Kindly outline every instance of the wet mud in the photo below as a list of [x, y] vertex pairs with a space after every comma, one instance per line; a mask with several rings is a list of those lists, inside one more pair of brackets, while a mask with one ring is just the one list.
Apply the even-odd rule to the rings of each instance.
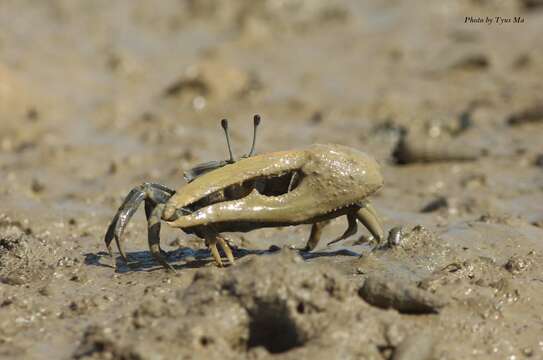
[[[542, 108], [543, 8], [540, 1], [459, 1], [450, 3], [419, 1], [252, 1], [49, 1], [0, 1], [0, 359], [302, 359], [514, 359], [543, 358], [543, 135]], [[378, 247], [366, 229], [331, 246], [325, 245], [346, 229], [345, 218], [334, 219], [323, 231], [321, 244], [309, 254], [295, 250], [306, 245], [309, 225], [227, 234], [237, 260], [234, 266], [217, 269], [202, 239], [162, 226], [161, 244], [175, 273], [166, 272], [149, 254], [144, 210], [139, 210], [125, 232], [130, 267], [108, 256], [103, 240], [108, 225], [128, 191], [144, 182], [157, 182], [183, 192], [183, 173], [196, 164], [229, 157], [219, 120], [228, 117], [234, 151], [238, 157], [250, 150], [253, 114], [263, 116], [257, 142], [257, 153], [305, 147], [313, 143], [339, 143], [370, 153], [381, 163], [385, 186], [370, 199], [382, 218], [388, 240]], [[467, 16], [519, 17], [524, 21], [489, 25], [464, 21]]]

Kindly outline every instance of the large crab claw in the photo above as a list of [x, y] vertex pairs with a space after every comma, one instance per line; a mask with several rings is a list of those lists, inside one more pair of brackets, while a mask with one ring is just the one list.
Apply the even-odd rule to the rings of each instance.
[[[259, 155], [227, 165], [193, 181], [172, 197], [166, 206], [163, 217], [170, 225], [187, 230], [198, 226], [213, 225], [223, 229], [249, 229], [259, 227], [316, 223], [347, 213], [349, 220], [349, 228], [340, 239], [352, 234], [355, 225], [354, 217], [361, 221], [380, 242], [383, 234], [377, 215], [367, 200], [368, 196], [377, 191], [384, 184], [377, 162], [366, 154], [345, 146], [335, 145], [314, 145], [307, 149]], [[179, 213], [179, 208], [190, 209], [190, 214]]]

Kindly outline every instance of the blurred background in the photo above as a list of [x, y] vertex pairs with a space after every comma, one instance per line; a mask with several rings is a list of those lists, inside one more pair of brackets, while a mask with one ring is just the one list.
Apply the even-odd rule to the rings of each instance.
[[[15, 224], [42, 239], [42, 262], [55, 264], [65, 258], [81, 266], [83, 252], [91, 263], [104, 248], [102, 239], [105, 228], [128, 190], [144, 181], [159, 182], [176, 189], [184, 185], [183, 172], [198, 163], [227, 158], [226, 143], [218, 120], [229, 118], [235, 155], [246, 154], [251, 144], [253, 114], [259, 113], [263, 120], [257, 138], [258, 153], [302, 147], [315, 143], [340, 143], [371, 153], [382, 164], [386, 186], [373, 198], [387, 229], [399, 224], [423, 224], [433, 229], [445, 229], [455, 222], [487, 216], [520, 219], [524, 223], [542, 227], [543, 181], [543, 1], [534, 0], [381, 1], [279, 0], [180, 0], [142, 1], [0, 0], [0, 189], [2, 229]], [[308, 229], [268, 230], [241, 237], [249, 246], [266, 248], [270, 243], [304, 244]], [[145, 225], [142, 213], [128, 228], [131, 248], [146, 249]], [[191, 240], [182, 234], [165, 230], [164, 243], [167, 249]], [[326, 236], [342, 231], [345, 220], [336, 220]], [[62, 297], [82, 290], [66, 288]], [[100, 289], [88, 287], [89, 297]], [[35, 270], [22, 283], [30, 283]], [[5, 287], [5, 291], [31, 291]], [[204, 246], [194, 239], [193, 246]]]
[[[0, 5], [0, 127], [4, 194], [15, 197], [17, 206], [27, 201], [34, 206], [51, 198], [68, 197], [67, 201], [53, 201], [47, 206], [62, 207], [86, 194], [94, 198], [125, 191], [127, 187], [144, 180], [163, 181], [175, 187], [182, 182], [181, 172], [197, 162], [226, 158], [225, 142], [218, 123], [223, 116], [230, 120], [235, 152], [242, 155], [250, 147], [252, 115], [259, 112], [264, 118], [257, 145], [260, 152], [300, 147], [316, 142], [333, 142], [354, 146], [372, 154], [385, 164], [390, 160], [402, 129], [420, 128], [422, 138], [462, 133], [470, 144], [492, 154], [505, 155], [542, 145], [529, 139], [505, 124], [509, 116], [541, 105], [542, 17], [538, 1], [461, 0], [452, 2], [396, 1], [386, 2], [277, 0], [261, 1], [135, 1], [47, 1], [3, 0]], [[521, 17], [522, 23], [493, 24], [465, 23], [465, 17]]]

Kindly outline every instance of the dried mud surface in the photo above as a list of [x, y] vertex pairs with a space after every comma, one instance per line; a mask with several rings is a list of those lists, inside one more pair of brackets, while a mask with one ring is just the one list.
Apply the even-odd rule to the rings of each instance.
[[[0, 359], [303, 359], [543, 359], [543, 42], [543, 4], [539, 1], [457, 1], [453, 2], [401, 1], [234, 1], [63, 1], [1, 0], [0, 4]], [[386, 231], [401, 225], [403, 231], [393, 238], [397, 246], [372, 250], [366, 230], [328, 248], [325, 242], [345, 230], [345, 219], [336, 219], [324, 232], [324, 241], [312, 254], [300, 254], [288, 247], [304, 245], [309, 233], [308, 225], [228, 235], [237, 248], [237, 265], [223, 269], [215, 268], [202, 240], [162, 227], [162, 243], [177, 273], [165, 273], [147, 252], [145, 219], [140, 209], [126, 231], [128, 254], [140, 266], [112, 268], [103, 243], [104, 231], [121, 201], [131, 188], [147, 180], [183, 189], [183, 171], [200, 162], [226, 158], [225, 142], [217, 120], [229, 117], [235, 151], [244, 154], [251, 141], [251, 116], [258, 112], [264, 117], [256, 149], [261, 152], [301, 147], [314, 143], [341, 143], [373, 154], [383, 166], [385, 187], [371, 199], [384, 220]], [[524, 22], [498, 25], [465, 24], [465, 16], [523, 17]]]

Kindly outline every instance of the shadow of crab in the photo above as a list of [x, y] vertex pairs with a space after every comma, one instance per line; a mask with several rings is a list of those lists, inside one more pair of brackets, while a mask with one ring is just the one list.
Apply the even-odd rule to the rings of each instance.
[[[158, 264], [149, 251], [136, 251], [127, 253], [129, 262], [125, 263], [120, 257], [115, 255], [113, 260], [107, 252], [89, 253], [84, 254], [85, 258], [85, 264], [102, 267], [115, 268], [117, 273], [122, 273], [144, 271], [153, 271], [161, 269]], [[178, 262], [185, 261], [185, 263], [172, 265], [176, 270], [186, 268], [197, 268], [202, 267], [212, 261], [210, 251], [206, 249], [195, 249], [184, 247], [166, 253], [166, 258], [171, 262]], [[112, 265], [114, 260], [115, 266]]]
[[[166, 259], [171, 263], [175, 270], [179, 270], [187, 268], [198, 268], [203, 267], [213, 261], [210, 250], [206, 249], [195, 249], [187, 247], [180, 247], [165, 254]], [[135, 251], [133, 252], [128, 252], [129, 263], [124, 263], [119, 256], [115, 256], [115, 264], [116, 272], [121, 273], [144, 271], [151, 271], [160, 270], [160, 264], [158, 264], [149, 251]], [[345, 256], [358, 257], [360, 254], [347, 249], [341, 249], [330, 251], [317, 251], [309, 252], [298, 250], [298, 254], [305, 260], [308, 260], [322, 257]], [[112, 260], [107, 252], [101, 251], [97, 253], [85, 253], [85, 264], [94, 266], [114, 268]], [[240, 259], [249, 255], [270, 255], [278, 252], [282, 249], [276, 246], [272, 246], [266, 250], [253, 250], [236, 247], [231, 247], [236, 259]], [[221, 253], [222, 257], [225, 254]], [[180, 264], [179, 262], [185, 262]]]

